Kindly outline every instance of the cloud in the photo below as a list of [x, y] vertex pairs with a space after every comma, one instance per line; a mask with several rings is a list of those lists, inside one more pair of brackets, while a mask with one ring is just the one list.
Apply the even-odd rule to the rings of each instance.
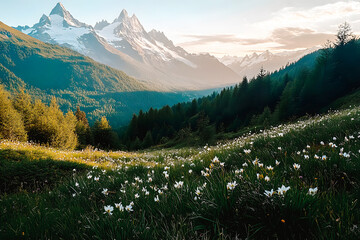
[[199, 45], [213, 43], [236, 43], [248, 45], [254, 44], [258, 44], [266, 42], [266, 40], [260, 39], [250, 39], [240, 38], [235, 35], [229, 34], [227, 35], [184, 35], [183, 37], [192, 39], [191, 41], [185, 42], [180, 45], [186, 46], [189, 45]]
[[[335, 2], [311, 7], [285, 7], [271, 14], [268, 18], [258, 21], [250, 23], [246, 21], [239, 21], [233, 31], [226, 28], [227, 34], [219, 34], [189, 35], [181, 36], [182, 42], [178, 44], [188, 49], [206, 51], [217, 51], [240, 55], [253, 49], [260, 51], [269, 50], [276, 51], [291, 50], [305, 48], [309, 48], [323, 44], [328, 40], [333, 40], [340, 24], [346, 21], [351, 25], [355, 34], [360, 34], [360, 1], [348, 0], [340, 0]], [[317, 1], [313, 0], [315, 6]]]
[[271, 36], [264, 38], [240, 38], [235, 35], [186, 35], [184, 36], [193, 40], [189, 41], [180, 44], [183, 46], [191, 46], [204, 45], [213, 43], [230, 44], [239, 44], [249, 46], [254, 45], [265, 44], [269, 44], [273, 45], [271, 49], [284, 49], [308, 48], [322, 44], [329, 40], [333, 40], [333, 34], [317, 32], [313, 30], [306, 28], [286, 27], [288, 28], [278, 28], [272, 31]]
[[334, 36], [333, 34], [324, 33], [318, 32], [314, 32], [316, 31], [306, 28], [298, 28], [291, 27], [287, 28], [283, 28], [275, 29], [272, 33], [271, 38], [270, 36], [269, 41], [274, 42], [280, 45], [272, 48], [277, 49], [285, 49], [306, 48], [310, 48], [319, 45], [324, 44], [328, 40], [333, 40]]

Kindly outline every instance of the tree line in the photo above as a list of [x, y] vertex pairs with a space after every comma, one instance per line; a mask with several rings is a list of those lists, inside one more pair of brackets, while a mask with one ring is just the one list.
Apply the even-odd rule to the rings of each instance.
[[123, 142], [129, 149], [145, 148], [153, 145], [174, 142], [180, 143], [184, 141], [202, 144], [215, 142], [217, 134], [237, 131], [245, 127], [254, 126], [268, 127], [271, 125], [297, 118], [306, 114], [316, 114], [335, 100], [352, 92], [360, 87], [360, 82], [357, 65], [360, 61], [360, 42], [352, 35], [350, 25], [345, 23], [340, 26], [334, 43], [328, 43], [326, 48], [322, 49], [314, 64], [310, 67], [299, 64], [292, 64], [272, 74], [267, 73], [262, 69], [257, 76], [249, 81], [245, 76], [241, 83], [223, 90], [218, 94], [214, 93], [209, 96], [194, 100], [188, 103], [180, 103], [173, 106], [166, 106], [160, 109], [151, 109], [146, 112], [141, 111], [133, 117], [123, 137]]
[[38, 99], [33, 99], [23, 89], [11, 95], [0, 85], [0, 139], [7, 139], [23, 141], [30, 141], [58, 148], [67, 149], [83, 148], [89, 145], [105, 149], [128, 149], [132, 150], [144, 148], [160, 144], [197, 144], [214, 143], [217, 137], [248, 127], [259, 127], [264, 128], [308, 114], [318, 113], [335, 100], [356, 90], [360, 87], [360, 82], [357, 65], [360, 61], [360, 43], [351, 33], [350, 26], [346, 23], [339, 27], [336, 43], [328, 43], [327, 47], [321, 50], [316, 59], [313, 64], [308, 64], [305, 60], [308, 56], [299, 61], [271, 74], [262, 69], [257, 76], [249, 81], [245, 76], [242, 82], [232, 87], [226, 88], [220, 92], [188, 102], [179, 103], [171, 107], [167, 105], [159, 109], [150, 108], [147, 112], [141, 111], [136, 115], [134, 114], [128, 126], [120, 131], [114, 131], [105, 117], [101, 117], [91, 127], [84, 112], [78, 107], [75, 113], [71, 111], [65, 113], [61, 111], [54, 97], [49, 105]]
[[60, 110], [55, 98], [51, 99], [51, 104], [47, 105], [38, 99], [33, 100], [24, 90], [20, 90], [11, 96], [0, 84], [0, 139], [5, 139], [21, 141], [28, 141], [62, 149], [68, 149], [83, 148], [90, 145], [106, 149], [118, 148], [119, 141], [117, 135], [112, 129], [105, 117], [97, 120], [91, 128], [85, 114], [78, 106], [74, 114], [71, 110], [65, 114]]

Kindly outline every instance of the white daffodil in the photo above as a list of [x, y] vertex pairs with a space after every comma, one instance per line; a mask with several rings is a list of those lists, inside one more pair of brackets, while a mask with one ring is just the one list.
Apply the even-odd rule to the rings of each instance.
[[300, 168], [300, 164], [295, 163], [294, 162], [293, 167], [295, 170], [299, 170]]
[[216, 155], [212, 161], [212, 163], [219, 163], [220, 162], [217, 156]]
[[133, 210], [132, 206], [134, 206], [130, 204], [126, 206], [125, 209], [127, 212], [132, 212]]
[[179, 181], [179, 182], [176, 181], [174, 185], [175, 188], [181, 188], [183, 185], [184, 184], [183, 181]]
[[108, 206], [104, 206], [104, 210], [105, 210], [104, 214], [107, 214], [112, 215], [113, 210], [114, 208], [110, 205], [106, 205]]
[[268, 170], [272, 171], [273, 169], [273, 167], [271, 165], [266, 167], [267, 169]]
[[265, 189], [264, 195], [268, 197], [269, 197], [273, 196], [276, 192], [272, 189], [270, 191], [266, 190]]
[[244, 149], [244, 153], [246, 154], [250, 154], [251, 152], [251, 150], [249, 149]]
[[279, 188], [278, 189], [277, 191], [279, 195], [284, 195], [290, 188], [290, 186], [286, 187], [283, 185]]
[[119, 211], [123, 212], [124, 211], [124, 207], [123, 207], [122, 203], [115, 203], [115, 207], [119, 209]]
[[104, 188], [102, 192], [106, 197], [109, 193], [107, 188]]
[[308, 193], [309, 195], [313, 196], [317, 193], [318, 189], [317, 187], [313, 188], [309, 188]]
[[229, 182], [227, 185], [227, 189], [229, 190], [233, 190], [238, 184], [237, 185], [236, 181], [232, 182]]
[[270, 181], [270, 178], [267, 176], [265, 176], [264, 180], [268, 182]]
[[159, 202], [160, 200], [159, 201], [159, 196], [157, 195], [154, 199], [155, 202]]

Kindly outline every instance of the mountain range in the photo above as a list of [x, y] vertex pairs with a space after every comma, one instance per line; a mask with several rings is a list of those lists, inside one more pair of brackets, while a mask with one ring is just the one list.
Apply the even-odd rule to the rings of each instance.
[[280, 68], [295, 62], [307, 55], [318, 50], [320, 47], [314, 47], [309, 49], [293, 51], [288, 51], [277, 53], [272, 53], [268, 50], [260, 54], [254, 53], [251, 55], [247, 55], [243, 57], [233, 56], [225, 56], [219, 59], [221, 62], [230, 68], [240, 76], [246, 76], [250, 79], [256, 76], [261, 68], [268, 72], [274, 72]]
[[216, 58], [208, 54], [190, 54], [180, 47], [175, 46], [163, 33], [155, 30], [147, 32], [135, 15], [129, 16], [126, 10], [122, 10], [118, 18], [110, 23], [104, 20], [100, 22], [96, 23], [94, 27], [85, 23], [80, 22], [68, 12], [60, 2], [50, 12], [49, 16], [43, 15], [38, 22], [31, 27], [27, 26], [18, 26], [17, 29], [27, 34], [44, 42], [56, 44], [70, 48], [80, 53], [90, 57], [99, 62], [123, 71], [139, 80], [149, 87], [160, 91], [207, 89], [221, 86], [225, 86], [240, 82], [241, 78], [232, 70], [224, 65]]
[[214, 90], [183, 92], [162, 92], [152, 91], [141, 82], [129, 76], [123, 72], [97, 62], [75, 51], [68, 48], [42, 42], [0, 22], [0, 83], [13, 93], [22, 88], [35, 97], [49, 103], [54, 95], [63, 111], [75, 110], [78, 105], [87, 114], [91, 123], [102, 116], [106, 116], [114, 128], [127, 124], [132, 115], [142, 109], [146, 110], [151, 107], [156, 108], [190, 100], [209, 94]]

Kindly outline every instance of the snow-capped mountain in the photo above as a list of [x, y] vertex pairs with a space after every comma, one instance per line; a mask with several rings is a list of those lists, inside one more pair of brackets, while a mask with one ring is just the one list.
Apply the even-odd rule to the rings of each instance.
[[320, 48], [315, 47], [309, 49], [294, 51], [287, 51], [274, 54], [269, 51], [266, 51], [260, 54], [254, 53], [251, 55], [247, 55], [243, 57], [231, 56], [225, 56], [220, 59], [219, 60], [234, 71], [240, 76], [246, 76], [249, 78], [255, 77], [259, 72], [261, 68], [269, 72], [272, 72], [276, 70], [289, 64], [297, 61], [304, 56], [313, 52]]
[[214, 57], [207, 54], [198, 55], [187, 53], [184, 49], [177, 47], [161, 32], [154, 30], [147, 32], [135, 15], [129, 16], [126, 10], [122, 10], [119, 16], [111, 23], [104, 20], [98, 23], [93, 27], [77, 20], [67, 11], [61, 3], [58, 3], [52, 11], [49, 16], [43, 15], [40, 19], [38, 23], [31, 27], [17, 27], [17, 29], [33, 37], [45, 42], [61, 45], [72, 49], [90, 57], [97, 61], [121, 70], [134, 77], [142, 81], [153, 89], [164, 90], [182, 90], [203, 89], [223, 86], [239, 82], [241, 79], [234, 71], [224, 65]]

